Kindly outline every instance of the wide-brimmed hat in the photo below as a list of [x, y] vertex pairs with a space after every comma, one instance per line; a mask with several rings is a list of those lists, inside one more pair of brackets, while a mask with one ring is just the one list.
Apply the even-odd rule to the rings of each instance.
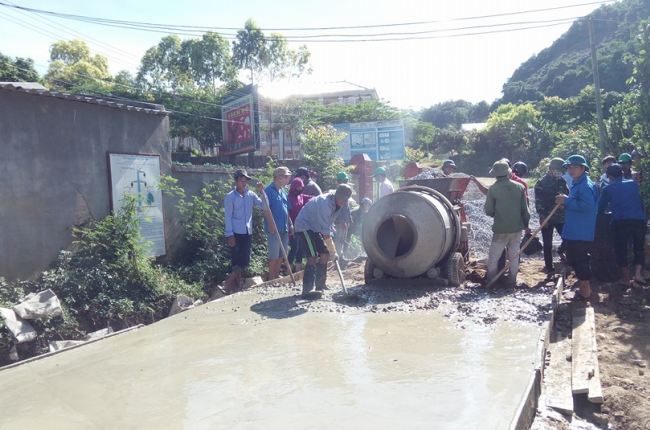
[[237, 180], [242, 177], [245, 177], [250, 180], [251, 179], [252, 179], [247, 173], [247, 171], [242, 169], [238, 169], [240, 170], [236, 170], [234, 174], [234, 179]]
[[511, 172], [511, 170], [506, 161], [501, 160], [496, 162], [495, 162], [489, 173], [494, 176], [497, 177], [504, 176], [508, 176]]
[[558, 170], [562, 170], [565, 161], [561, 158], [557, 157], [550, 160], [549, 164], [549, 168], [551, 169]]
[[601, 165], [602, 165], [609, 162], [616, 163], [617, 161], [617, 160], [614, 156], [610, 155], [609, 155], [605, 157], [601, 160]]
[[632, 156], [628, 153], [621, 153], [623, 154], [619, 155], [618, 162], [621, 163], [631, 163], [632, 161]]
[[352, 189], [349, 185], [345, 184], [340, 184], [337, 188], [335, 192], [335, 198], [337, 199], [344, 200], [348, 200], [352, 195]]
[[281, 166], [277, 168], [276, 168], [273, 173], [274, 178], [278, 177], [287, 176], [291, 176], [291, 172], [289, 168], [285, 166]]
[[589, 164], [588, 166], [586, 159], [581, 155], [575, 154], [568, 157], [563, 166], [564, 167], [566, 168], [570, 165], [580, 165], [586, 168], [586, 172], [590, 170]]

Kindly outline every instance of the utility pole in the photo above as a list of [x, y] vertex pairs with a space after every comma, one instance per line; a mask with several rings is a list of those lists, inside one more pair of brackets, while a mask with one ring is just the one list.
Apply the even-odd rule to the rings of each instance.
[[596, 49], [594, 31], [594, 25], [593, 18], [588, 18], [588, 24], [592, 63], [592, 69], [594, 80], [594, 86], [596, 107], [599, 136], [599, 140], [600, 156], [604, 158], [605, 152], [606, 132], [603, 118], [601, 96]]

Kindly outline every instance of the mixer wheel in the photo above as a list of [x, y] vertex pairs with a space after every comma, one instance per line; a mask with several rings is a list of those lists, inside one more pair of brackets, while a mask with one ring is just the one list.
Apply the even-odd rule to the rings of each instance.
[[445, 266], [445, 275], [448, 280], [449, 284], [453, 286], [460, 286], [465, 280], [465, 262], [462, 254], [458, 252], [455, 252], [448, 257]]

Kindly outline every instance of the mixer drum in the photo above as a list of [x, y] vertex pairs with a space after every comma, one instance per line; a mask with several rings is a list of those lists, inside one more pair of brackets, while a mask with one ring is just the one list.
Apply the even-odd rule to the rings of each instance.
[[362, 233], [362, 241], [369, 259], [386, 274], [400, 278], [408, 278], [420, 276], [429, 269], [443, 262], [459, 245], [461, 228], [460, 220], [451, 203], [439, 192], [421, 186], [412, 186], [401, 189], [378, 200], [365, 216]]

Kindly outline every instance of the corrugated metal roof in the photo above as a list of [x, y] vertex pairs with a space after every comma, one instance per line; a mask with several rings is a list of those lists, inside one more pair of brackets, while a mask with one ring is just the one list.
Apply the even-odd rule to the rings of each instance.
[[81, 102], [119, 109], [150, 114], [163, 115], [167, 115], [170, 113], [163, 108], [165, 106], [121, 99], [101, 98], [91, 96], [48, 91], [39, 84], [35, 83], [11, 82], [0, 82], [0, 90], [19, 92], [35, 95], [58, 98], [72, 101]]

